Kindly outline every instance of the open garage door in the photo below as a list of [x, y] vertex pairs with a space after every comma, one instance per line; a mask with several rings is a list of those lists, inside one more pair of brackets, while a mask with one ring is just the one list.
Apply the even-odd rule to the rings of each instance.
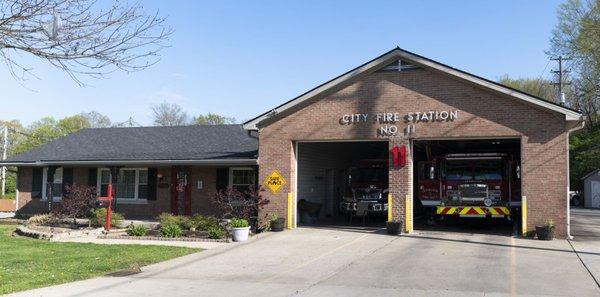
[[414, 140], [413, 151], [414, 168], [413, 172], [415, 229], [476, 232], [510, 235], [518, 229], [521, 194], [520, 139], [468, 139], [466, 140]]
[[388, 170], [388, 141], [361, 141], [359, 142], [299, 142], [297, 146], [297, 211], [298, 225], [337, 226], [384, 226], [387, 212]]

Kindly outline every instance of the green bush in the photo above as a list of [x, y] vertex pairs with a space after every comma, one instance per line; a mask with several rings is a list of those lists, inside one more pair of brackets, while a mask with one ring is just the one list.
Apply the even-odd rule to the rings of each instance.
[[190, 219], [194, 222], [196, 230], [207, 231], [212, 228], [220, 228], [219, 220], [216, 218], [211, 216], [207, 216], [199, 215], [199, 214], [194, 216]]
[[[95, 227], [100, 227], [104, 226], [105, 221], [107, 212], [106, 208], [100, 208], [93, 210], [90, 217], [90, 224]], [[111, 226], [115, 227], [120, 225], [124, 219], [124, 217], [121, 213], [112, 212], [111, 215]]]
[[249, 224], [247, 220], [239, 218], [232, 218], [230, 224], [232, 228], [242, 228], [249, 227]]
[[221, 227], [212, 227], [207, 230], [207, 236], [212, 239], [221, 239], [225, 237], [226, 233], [226, 231]]
[[126, 231], [129, 236], [145, 236], [148, 232], [149, 230], [146, 226], [142, 225], [138, 225], [130, 224], [127, 228], [127, 230]]
[[160, 232], [163, 237], [180, 237], [183, 235], [183, 231], [179, 225], [175, 224], [169, 224], [167, 225], [161, 225]]
[[185, 230], [189, 230], [192, 228], [196, 228], [196, 224], [191, 217], [175, 215], [168, 213], [163, 213], [159, 215], [158, 219], [161, 226], [163, 226], [175, 224], [179, 226], [181, 228]]

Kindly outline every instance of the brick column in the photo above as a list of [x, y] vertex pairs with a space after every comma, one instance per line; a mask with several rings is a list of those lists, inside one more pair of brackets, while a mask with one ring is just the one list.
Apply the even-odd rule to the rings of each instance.
[[406, 146], [406, 166], [402, 167], [394, 167], [390, 155], [389, 184], [389, 190], [392, 196], [392, 215], [394, 220], [402, 221], [404, 230], [405, 218], [405, 199], [406, 195], [411, 193], [411, 176], [412, 160], [411, 156], [410, 143], [409, 139], [403, 137], [396, 136], [389, 138], [389, 150], [397, 146], [397, 147]]

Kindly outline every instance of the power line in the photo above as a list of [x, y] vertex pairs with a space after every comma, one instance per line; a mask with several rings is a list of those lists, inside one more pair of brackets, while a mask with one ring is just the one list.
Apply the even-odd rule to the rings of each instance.
[[553, 60], [558, 61], [559, 70], [553, 70], [552, 72], [557, 74], [558, 82], [553, 83], [554, 87], [558, 86], [558, 100], [557, 100], [561, 105], [565, 105], [566, 101], [564, 91], [564, 86], [566, 85], [570, 85], [570, 82], [565, 82], [564, 78], [566, 77], [566, 73], [570, 71], [564, 69], [563, 64], [564, 60], [571, 60], [560, 55], [558, 58], [554, 58], [550, 60]]

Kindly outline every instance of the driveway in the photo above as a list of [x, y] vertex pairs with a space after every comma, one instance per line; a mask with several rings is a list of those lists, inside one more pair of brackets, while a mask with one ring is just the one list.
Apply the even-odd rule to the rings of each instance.
[[[20, 293], [24, 296], [282, 296], [482, 296], [486, 295], [577, 296], [600, 296], [600, 290], [568, 242], [564, 240], [545, 242], [494, 235], [422, 231], [410, 236], [391, 237], [375, 231], [301, 228], [296, 230], [267, 234], [247, 244], [238, 244], [202, 252], [146, 267], [142, 273], [126, 277], [104, 277]], [[595, 251], [583, 255], [592, 259], [600, 257]]]

